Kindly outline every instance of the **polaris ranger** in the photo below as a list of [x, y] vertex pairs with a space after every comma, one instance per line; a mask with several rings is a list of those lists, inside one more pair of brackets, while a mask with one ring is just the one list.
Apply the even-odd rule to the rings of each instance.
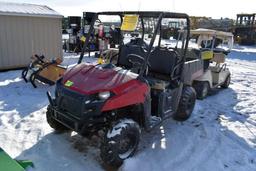
[[[149, 131], [163, 121], [173, 116], [177, 120], [183, 121], [189, 118], [193, 110], [195, 104], [196, 96], [195, 90], [190, 86], [184, 85], [184, 80], [191, 80], [191, 77], [195, 77], [194, 73], [202, 69], [200, 64], [192, 70], [188, 70], [196, 63], [201, 63], [197, 60], [187, 62], [185, 58], [189, 39], [189, 18], [188, 14], [164, 12], [130, 12], [105, 12], [95, 13], [91, 23], [84, 47], [77, 65], [66, 73], [56, 84], [55, 98], [51, 97], [50, 92], [47, 93], [50, 103], [46, 114], [49, 125], [56, 130], [60, 131], [67, 130], [73, 130], [84, 136], [88, 136], [96, 134], [101, 130], [105, 133], [101, 146], [101, 157], [104, 162], [113, 166], [120, 166], [126, 158], [133, 156], [138, 146], [142, 129]], [[91, 65], [82, 63], [84, 53], [92, 38], [91, 35], [96, 33], [97, 25], [103, 25], [106, 27], [100, 18], [100, 16], [118, 17], [120, 21], [120, 32], [122, 40], [119, 44], [115, 46], [118, 50], [118, 59], [116, 64], [111, 63], [105, 64]], [[174, 19], [183, 20], [185, 25], [184, 30], [173, 47], [161, 41], [161, 25], [163, 19]], [[144, 34], [144, 19], [155, 19], [157, 21], [152, 38], [145, 39]], [[134, 31], [138, 25], [141, 27], [142, 33], [137, 37], [130, 36], [130, 33]], [[184, 68], [190, 73], [184, 73]], [[185, 78], [188, 74], [189, 78]]]

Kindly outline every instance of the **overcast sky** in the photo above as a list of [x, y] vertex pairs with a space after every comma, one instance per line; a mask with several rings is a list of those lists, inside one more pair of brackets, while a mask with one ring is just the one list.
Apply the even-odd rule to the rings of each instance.
[[123, 10], [156, 10], [178, 12], [183, 12], [195, 16], [205, 16], [215, 18], [225, 17], [232, 18], [236, 18], [236, 13], [256, 13], [256, 0], [0, 0], [1, 1], [13, 2], [24, 3], [41, 4], [49, 6], [63, 15], [66, 16], [78, 15], [81, 16], [83, 11], [100, 11]]

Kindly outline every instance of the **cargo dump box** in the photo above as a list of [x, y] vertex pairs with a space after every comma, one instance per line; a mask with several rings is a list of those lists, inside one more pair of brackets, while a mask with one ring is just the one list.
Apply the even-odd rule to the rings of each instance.
[[202, 75], [203, 75], [203, 60], [199, 59], [187, 58], [189, 59], [185, 62], [184, 67], [182, 79], [183, 79], [184, 84], [188, 85], [192, 85], [193, 84], [193, 80], [194, 80]]
[[[182, 74], [182, 80], [185, 85], [189, 85], [191, 86], [193, 85], [193, 81], [197, 78], [203, 75], [204, 69], [204, 63], [202, 59], [201, 58], [200, 54], [200, 50], [193, 48], [188, 48], [186, 54], [185, 60], [184, 67]], [[180, 51], [179, 49], [180, 53], [183, 53]]]

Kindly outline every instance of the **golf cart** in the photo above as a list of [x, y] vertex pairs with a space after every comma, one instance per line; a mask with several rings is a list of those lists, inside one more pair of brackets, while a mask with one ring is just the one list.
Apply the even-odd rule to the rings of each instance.
[[[49, 125], [56, 130], [60, 131], [69, 130], [73, 130], [84, 136], [91, 136], [103, 131], [105, 135], [102, 141], [101, 148], [101, 157], [105, 163], [114, 166], [120, 166], [125, 159], [134, 155], [140, 139], [141, 129], [149, 131], [168, 118], [173, 117], [178, 120], [183, 121], [189, 118], [195, 105], [196, 95], [194, 88], [184, 84], [184, 80], [192, 80], [186, 76], [194, 77], [193, 73], [200, 69], [192, 66], [195, 63], [200, 63], [200, 60], [189, 61], [187, 64], [185, 59], [189, 38], [189, 16], [181, 13], [159, 12], [103, 12], [95, 13], [91, 23], [81, 55], [77, 65], [73, 68], [65, 73], [62, 79], [58, 80], [56, 84], [55, 99], [47, 92], [49, 103], [46, 115]], [[90, 35], [94, 34], [98, 24], [104, 25], [103, 19], [109, 17], [112, 19], [116, 16], [119, 20], [121, 33], [122, 41], [114, 46], [118, 49], [118, 59], [116, 63], [109, 63], [94, 65], [90, 65], [83, 62], [84, 53], [90, 41]], [[180, 39], [174, 46], [168, 45], [162, 45], [161, 38], [161, 24], [163, 19], [172, 19], [183, 20], [185, 25], [185, 31], [181, 34]], [[144, 30], [143, 21], [150, 18], [157, 20], [155, 28], [152, 38], [144, 38]], [[129, 34], [134, 31], [138, 25], [142, 28], [139, 37], [133, 37]], [[188, 73], [184, 73], [184, 68]]]
[[[191, 30], [190, 34], [192, 38], [196, 38], [196, 42], [198, 46], [199, 50], [198, 54], [204, 62], [204, 74], [194, 80], [193, 85], [196, 91], [198, 99], [204, 99], [207, 95], [210, 89], [217, 88], [217, 87], [228, 88], [231, 78], [231, 74], [225, 62], [225, 59], [232, 48], [233, 44], [233, 34], [229, 32], [225, 32], [207, 29], [197, 29], [195, 30]], [[227, 44], [227, 46], [222, 46], [223, 44]]]

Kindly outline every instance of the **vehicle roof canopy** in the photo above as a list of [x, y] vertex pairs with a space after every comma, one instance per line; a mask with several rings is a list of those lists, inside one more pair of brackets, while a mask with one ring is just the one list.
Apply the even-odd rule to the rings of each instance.
[[215, 36], [216, 38], [223, 39], [233, 38], [233, 34], [230, 32], [219, 31], [215, 30], [208, 29], [198, 28], [200, 29], [191, 30], [190, 33], [192, 35], [199, 35], [211, 37]]
[[165, 18], [189, 18], [189, 16], [187, 14], [183, 13], [163, 12], [165, 11], [107, 11], [105, 12], [99, 12], [96, 14], [101, 15], [119, 15], [124, 16], [122, 15], [127, 15], [131, 14], [129, 15], [135, 14], [140, 16], [141, 17], [149, 17], [156, 18], [160, 16], [162, 13], [164, 19]]
[[227, 32], [214, 30], [209, 29], [199, 28], [200, 29], [191, 30], [190, 33], [191, 36], [194, 35], [200, 36], [199, 37], [196, 44], [201, 45], [201, 42], [205, 40], [212, 40], [217, 38], [218, 39], [222, 40], [222, 42], [226, 42], [228, 44], [228, 48], [231, 49], [232, 49], [234, 40], [233, 38], [233, 34], [231, 32]]

